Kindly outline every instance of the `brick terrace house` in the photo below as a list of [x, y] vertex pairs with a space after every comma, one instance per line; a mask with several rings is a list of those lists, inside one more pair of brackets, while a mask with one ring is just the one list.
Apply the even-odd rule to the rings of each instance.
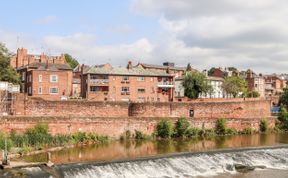
[[282, 77], [275, 75], [277, 74], [274, 74], [270, 75], [266, 75], [264, 76], [265, 80], [265, 96], [279, 96], [282, 92], [284, 87], [286, 86], [285, 82], [286, 81], [281, 78]]
[[161, 102], [173, 101], [174, 83], [174, 79], [172, 74], [167, 73], [167, 71], [163, 70], [144, 69], [141, 65], [133, 66], [130, 61], [126, 67], [113, 67], [109, 64], [106, 64], [97, 66], [93, 66], [88, 69], [83, 69], [82, 80], [82, 96], [90, 100], [103, 101], [122, 101], [145, 102], [152, 102], [156, 101]]
[[14, 67], [21, 76], [22, 80], [21, 88], [21, 92], [26, 93], [30, 96], [40, 97], [44, 99], [51, 100], [59, 100], [67, 97], [71, 95], [72, 81], [72, 70], [68, 64], [66, 64], [65, 59], [63, 55], [59, 56], [48, 56], [44, 54], [38, 55], [34, 55], [28, 54], [26, 49], [21, 48], [17, 50], [17, 55], [13, 56], [10, 63], [12, 67]]
[[246, 73], [246, 77], [245, 79], [247, 83], [248, 89], [248, 91], [257, 91], [260, 95], [261, 98], [265, 97], [265, 80], [261, 73], [260, 75], [259, 73], [259, 75], [255, 74], [252, 70], [248, 69]]

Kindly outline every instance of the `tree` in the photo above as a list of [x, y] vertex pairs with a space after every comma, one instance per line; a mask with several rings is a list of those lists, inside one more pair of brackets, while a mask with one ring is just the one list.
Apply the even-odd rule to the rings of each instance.
[[231, 94], [235, 99], [239, 94], [244, 93], [245, 93], [247, 89], [247, 85], [246, 81], [242, 79], [238, 76], [229, 76], [231, 77], [226, 77], [222, 85], [223, 90], [228, 94]]
[[192, 70], [191, 64], [189, 62], [186, 68], [186, 72], [191, 72]]
[[212, 67], [212, 68], [208, 70], [208, 76], [214, 75], [213, 74], [215, 70], [215, 67]]
[[208, 82], [205, 75], [201, 73], [194, 71], [190, 71], [192, 72], [187, 72], [183, 80], [182, 86], [183, 84], [185, 96], [186, 96], [189, 98], [198, 98], [201, 93], [207, 93], [212, 90], [212, 87]]
[[246, 93], [246, 97], [251, 98], [256, 98], [260, 96], [259, 92], [254, 90], [252, 91], [250, 91]]
[[72, 69], [73, 69], [79, 65], [79, 62], [74, 58], [70, 55], [66, 53], [64, 56], [65, 56], [65, 61], [69, 64]]
[[17, 74], [16, 70], [11, 67], [10, 65], [10, 61], [11, 55], [8, 50], [5, 46], [4, 44], [0, 43], [0, 81], [5, 81], [10, 82], [16, 84], [20, 84], [20, 78], [19, 74]]
[[281, 105], [287, 108], [288, 106], [288, 88], [287, 87], [283, 89], [283, 92], [280, 96], [279, 101], [280, 105]]

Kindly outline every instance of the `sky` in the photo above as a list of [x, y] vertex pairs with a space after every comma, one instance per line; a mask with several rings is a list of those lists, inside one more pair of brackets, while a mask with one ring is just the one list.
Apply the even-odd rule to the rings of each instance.
[[198, 70], [208, 69], [212, 67], [223, 67], [234, 66], [242, 70], [251, 69], [258, 73], [288, 73], [288, 0], [282, 0], [157, 0], [60, 0], [41, 1], [37, 0], [10, 0], [1, 2], [0, 13], [0, 42], [4, 43], [9, 50], [15, 53], [17, 48], [23, 47], [28, 49], [28, 53], [35, 54], [45, 53], [51, 55], [58, 55], [64, 53], [69, 53], [83, 63], [90, 65], [101, 64], [108, 62], [115, 66], [125, 66], [130, 59], [135, 64], [139, 62], [145, 63], [160, 64], [167, 61], [173, 62], [178, 66], [185, 66], [189, 63]]

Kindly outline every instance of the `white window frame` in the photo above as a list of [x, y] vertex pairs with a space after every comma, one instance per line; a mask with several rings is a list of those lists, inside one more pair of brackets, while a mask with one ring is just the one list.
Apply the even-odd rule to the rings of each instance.
[[28, 77], [28, 82], [32, 82], [32, 74], [29, 74]]
[[[50, 75], [50, 82], [55, 83], [59, 82], [58, 81], [58, 75]], [[53, 78], [56, 77], [56, 80], [54, 82]]]
[[38, 81], [41, 82], [42, 82], [42, 78], [43, 78], [41, 74], [38, 76]]
[[26, 72], [23, 72], [22, 75], [22, 81], [24, 81], [26, 77]]
[[[59, 88], [57, 87], [50, 87], [49, 90], [49, 94], [55, 95], [59, 94]], [[57, 93], [51, 92], [52, 89], [57, 89]]]
[[145, 77], [143, 76], [138, 76], [137, 79], [137, 81], [145, 81]]

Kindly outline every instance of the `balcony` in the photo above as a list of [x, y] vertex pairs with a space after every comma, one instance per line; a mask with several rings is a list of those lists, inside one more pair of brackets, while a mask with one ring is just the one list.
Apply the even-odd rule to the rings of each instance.
[[109, 79], [90, 79], [90, 84], [93, 85], [99, 85], [104, 86], [102, 85], [107, 86], [109, 83]]
[[158, 85], [156, 85], [160, 88], [174, 88], [174, 83], [172, 82], [166, 81], [168, 82], [158, 82]]

